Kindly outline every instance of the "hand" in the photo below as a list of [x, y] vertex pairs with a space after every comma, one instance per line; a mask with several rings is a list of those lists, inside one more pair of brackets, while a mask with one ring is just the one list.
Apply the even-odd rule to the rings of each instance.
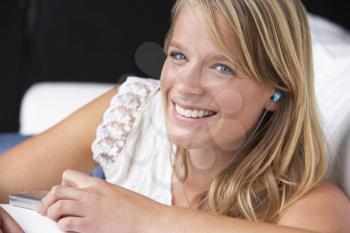
[[148, 198], [118, 186], [73, 170], [68, 170], [64, 172], [62, 179], [62, 185], [53, 187], [49, 193], [42, 201], [38, 211], [40, 213], [46, 215], [53, 220], [58, 222], [58, 227], [64, 231], [69, 231], [89, 233], [102, 233], [106, 232], [134, 233], [152, 231], [152, 227], [157, 222], [159, 213], [166, 207]]
[[24, 233], [24, 232], [21, 228], [7, 212], [1, 208], [0, 209], [0, 233]]

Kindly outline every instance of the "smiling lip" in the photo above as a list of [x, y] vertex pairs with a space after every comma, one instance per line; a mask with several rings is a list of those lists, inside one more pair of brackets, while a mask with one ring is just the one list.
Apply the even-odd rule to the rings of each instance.
[[171, 99], [171, 103], [174, 105], [175, 104], [181, 107], [182, 108], [190, 110], [199, 110], [208, 111], [216, 113], [218, 112], [212, 110], [198, 107], [199, 108], [191, 106], [190, 105], [182, 104], [175, 102], [172, 100]]
[[[177, 123], [188, 126], [193, 126], [193, 124], [203, 124], [207, 122], [217, 115], [218, 114], [215, 114], [211, 116], [199, 118], [188, 118], [181, 115], [176, 112], [175, 108], [175, 104], [172, 100], [171, 102], [171, 113], [172, 117]], [[180, 106], [185, 108], [183, 105], [177, 104]], [[192, 108], [188, 107], [188, 109], [194, 109]]]

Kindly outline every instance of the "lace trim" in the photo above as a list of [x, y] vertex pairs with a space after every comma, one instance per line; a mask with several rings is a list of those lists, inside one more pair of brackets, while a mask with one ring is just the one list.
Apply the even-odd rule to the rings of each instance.
[[110, 106], [105, 113], [103, 119], [102, 123], [97, 127], [96, 138], [93, 143], [92, 146], [93, 157], [95, 161], [99, 162], [102, 167], [107, 166], [115, 163], [119, 155], [123, 149], [127, 138], [137, 117], [138, 111], [146, 99], [152, 91], [159, 87], [159, 81], [157, 80], [148, 79], [133, 77], [129, 77], [120, 87], [117, 94], [112, 98]]

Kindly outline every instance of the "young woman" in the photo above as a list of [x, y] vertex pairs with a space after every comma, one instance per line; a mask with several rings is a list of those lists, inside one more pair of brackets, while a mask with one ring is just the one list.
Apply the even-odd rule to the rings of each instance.
[[[318, 119], [314, 94], [310, 34], [305, 10], [299, 0], [177, 0], [173, 10], [173, 22], [165, 43], [165, 51], [168, 55], [163, 68], [160, 82], [147, 79], [129, 78], [125, 83], [100, 97], [48, 131], [23, 143], [0, 157], [2, 199], [16, 191], [34, 189], [47, 189], [60, 182], [63, 170], [61, 185], [54, 186], [37, 211], [56, 221], [61, 230], [79, 232], [278, 232], [330, 232], [345, 233], [349, 230], [350, 204], [346, 196], [335, 186], [325, 181], [325, 143]], [[96, 165], [94, 159], [103, 167], [107, 182], [90, 177], [81, 172], [88, 172]], [[90, 148], [92, 142], [93, 160]]]

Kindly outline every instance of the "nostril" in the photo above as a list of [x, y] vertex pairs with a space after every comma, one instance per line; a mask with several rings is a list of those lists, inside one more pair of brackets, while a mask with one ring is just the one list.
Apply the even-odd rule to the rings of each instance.
[[177, 88], [179, 92], [180, 93], [185, 96], [186, 95], [193, 95], [202, 96], [204, 93], [204, 91], [202, 87], [198, 84], [190, 84], [182, 81], [177, 83]]

